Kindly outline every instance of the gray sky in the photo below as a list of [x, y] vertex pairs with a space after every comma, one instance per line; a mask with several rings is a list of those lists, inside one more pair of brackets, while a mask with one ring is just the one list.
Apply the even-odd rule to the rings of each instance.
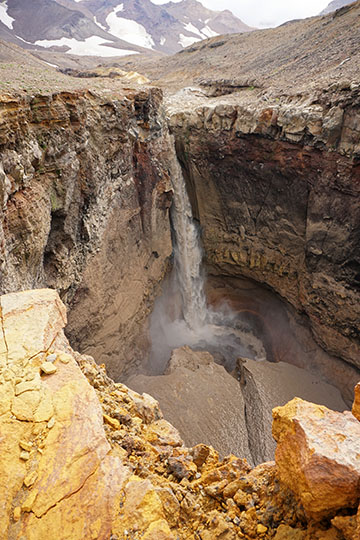
[[[288, 20], [308, 17], [316, 15], [329, 4], [330, 0], [200, 0], [203, 5], [211, 9], [221, 11], [219, 10], [229, 9], [247, 24], [251, 26], [264, 27], [276, 26]], [[164, 4], [170, 0], [150, 0], [155, 4]], [[181, 0], [171, 0], [176, 2]]]

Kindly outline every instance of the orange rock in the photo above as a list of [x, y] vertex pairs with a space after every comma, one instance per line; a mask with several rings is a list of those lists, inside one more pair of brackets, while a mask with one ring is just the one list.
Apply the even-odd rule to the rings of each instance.
[[358, 506], [360, 496], [360, 423], [348, 412], [342, 413], [331, 411], [325, 407], [309, 403], [296, 398], [283, 407], [278, 407], [273, 410], [273, 435], [278, 444], [275, 456], [281, 481], [297, 495], [301, 502], [307, 515], [316, 520], [333, 516], [339, 509]]
[[149, 527], [143, 537], [143, 540], [176, 540], [170, 529], [166, 521], [164, 520], [160, 520], [152, 523]]
[[352, 408], [352, 413], [360, 422], [360, 381], [355, 387], [354, 393], [355, 391], [355, 396]]

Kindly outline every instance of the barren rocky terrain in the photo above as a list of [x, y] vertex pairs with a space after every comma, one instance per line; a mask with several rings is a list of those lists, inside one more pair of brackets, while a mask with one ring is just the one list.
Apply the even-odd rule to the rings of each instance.
[[[360, 80], [359, 79], [360, 1], [331, 14], [244, 35], [217, 36], [167, 58], [129, 57], [119, 61], [105, 61], [96, 71], [97, 59], [45, 52], [47, 62], [82, 71], [92, 68], [88, 78], [65, 75], [17, 46], [0, 41], [0, 481], [6, 510], [0, 518], [7, 539], [41, 540], [62, 534], [61, 540], [358, 540], [360, 534], [359, 448], [360, 389], [357, 385], [352, 413], [331, 411], [325, 405], [342, 411], [354, 398], [354, 387], [360, 377]], [[205, 293], [212, 308], [226, 301], [236, 320], [246, 316], [262, 339], [265, 359], [236, 358], [236, 369], [231, 374], [215, 362], [220, 357], [186, 348], [174, 352], [165, 374], [151, 377], [145, 371], [149, 353], [149, 313], [171, 267], [173, 249], [169, 211], [180, 164], [195, 219], [199, 225], [208, 277]], [[133, 75], [112, 77], [108, 67], [143, 73], [150, 82]], [[275, 461], [254, 468], [244, 458], [254, 464], [273, 458], [275, 443], [270, 434], [271, 408], [274, 408], [272, 433], [276, 443]], [[156, 401], [146, 393], [150, 387], [164, 406], [165, 420]], [[129, 375], [142, 397], [122, 384]], [[316, 404], [294, 398], [306, 386], [303, 396]]]
[[192, 46], [174, 56], [154, 62], [146, 58], [122, 59], [119, 65], [125, 69], [136, 69], [163, 86], [177, 87], [196, 84], [211, 85], [215, 80], [227, 90], [250, 89], [255, 93], [271, 89], [293, 96], [298, 92], [307, 93], [316, 88], [322, 90], [333, 83], [337, 83], [342, 80], [357, 80], [359, 61], [360, 6], [357, 2], [329, 15], [290, 22], [277, 28], [266, 30], [259, 30], [242, 35], [216, 37]]

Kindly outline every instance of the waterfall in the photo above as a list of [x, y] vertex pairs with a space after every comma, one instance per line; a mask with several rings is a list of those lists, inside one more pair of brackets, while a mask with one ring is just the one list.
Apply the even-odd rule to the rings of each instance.
[[171, 168], [172, 173], [173, 203], [171, 211], [174, 241], [174, 256], [175, 262], [173, 271], [164, 284], [163, 293], [156, 301], [150, 321], [150, 334], [152, 346], [149, 357], [148, 372], [152, 374], [163, 374], [173, 349], [186, 345], [198, 350], [205, 350], [220, 355], [222, 365], [232, 372], [236, 359], [240, 356], [255, 358], [265, 357], [265, 353], [261, 342], [241, 322], [236, 314], [225, 304], [215, 311], [207, 306], [204, 288], [204, 278], [202, 272], [202, 251], [198, 229], [194, 221], [184, 178], [175, 151]]
[[173, 197], [172, 217], [175, 239], [175, 247], [174, 245], [176, 275], [179, 285], [182, 299], [183, 315], [186, 322], [190, 329], [196, 330], [202, 327], [205, 323], [207, 311], [206, 308], [206, 300], [204, 290], [204, 279], [201, 271], [202, 253], [198, 229], [194, 223], [191, 206], [181, 168], [177, 160], [175, 160], [174, 167], [174, 173], [172, 177]]

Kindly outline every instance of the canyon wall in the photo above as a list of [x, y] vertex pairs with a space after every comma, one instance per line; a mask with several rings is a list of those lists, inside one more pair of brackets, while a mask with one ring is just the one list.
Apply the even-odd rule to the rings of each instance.
[[345, 83], [317, 94], [278, 98], [264, 92], [260, 95], [252, 88], [244, 89], [243, 93], [210, 99], [200, 92], [189, 90], [168, 101], [171, 130], [175, 134], [177, 153], [183, 167], [195, 216], [200, 222], [207, 264], [213, 273], [224, 276], [245, 276], [271, 287], [307, 318], [316, 340], [330, 353], [359, 368], [360, 272], [360, 212], [359, 199], [360, 183], [359, 142], [360, 120], [360, 95], [358, 85]]
[[47, 96], [0, 96], [0, 250], [1, 258], [0, 291], [8, 292], [44, 286], [56, 288], [70, 309], [68, 332], [72, 342], [84, 351], [94, 354], [100, 363], [105, 361], [113, 376], [118, 376], [142, 355], [147, 345], [146, 321], [156, 289], [166, 271], [168, 258], [172, 251], [168, 211], [171, 199], [170, 184], [173, 151], [161, 106], [162, 94], [158, 89], [134, 90], [128, 89], [120, 94], [105, 92], [100, 95], [89, 91], [61, 92]]
[[[142, 360], [148, 345], [146, 322], [172, 250], [168, 210], [171, 203], [171, 176], [174, 170], [174, 151], [167, 124], [175, 136], [177, 153], [183, 168], [195, 216], [200, 221], [207, 265], [212, 273], [225, 277], [246, 276], [275, 290], [306, 318], [318, 343], [333, 356], [359, 369], [359, 272], [360, 174], [359, 159], [360, 99], [357, 84], [343, 84], [314, 95], [281, 98], [249, 88], [237, 94], [210, 98], [201, 92], [185, 91], [167, 98], [167, 120], [160, 89], [150, 88], [119, 93], [82, 91], [62, 92], [47, 96], [2, 96], [0, 113], [1, 255], [0, 292], [6, 292], [45, 286], [56, 288], [70, 309], [67, 333], [73, 345], [105, 362], [114, 378], [133, 370]], [[358, 372], [351, 371], [340, 384], [351, 389]]]

